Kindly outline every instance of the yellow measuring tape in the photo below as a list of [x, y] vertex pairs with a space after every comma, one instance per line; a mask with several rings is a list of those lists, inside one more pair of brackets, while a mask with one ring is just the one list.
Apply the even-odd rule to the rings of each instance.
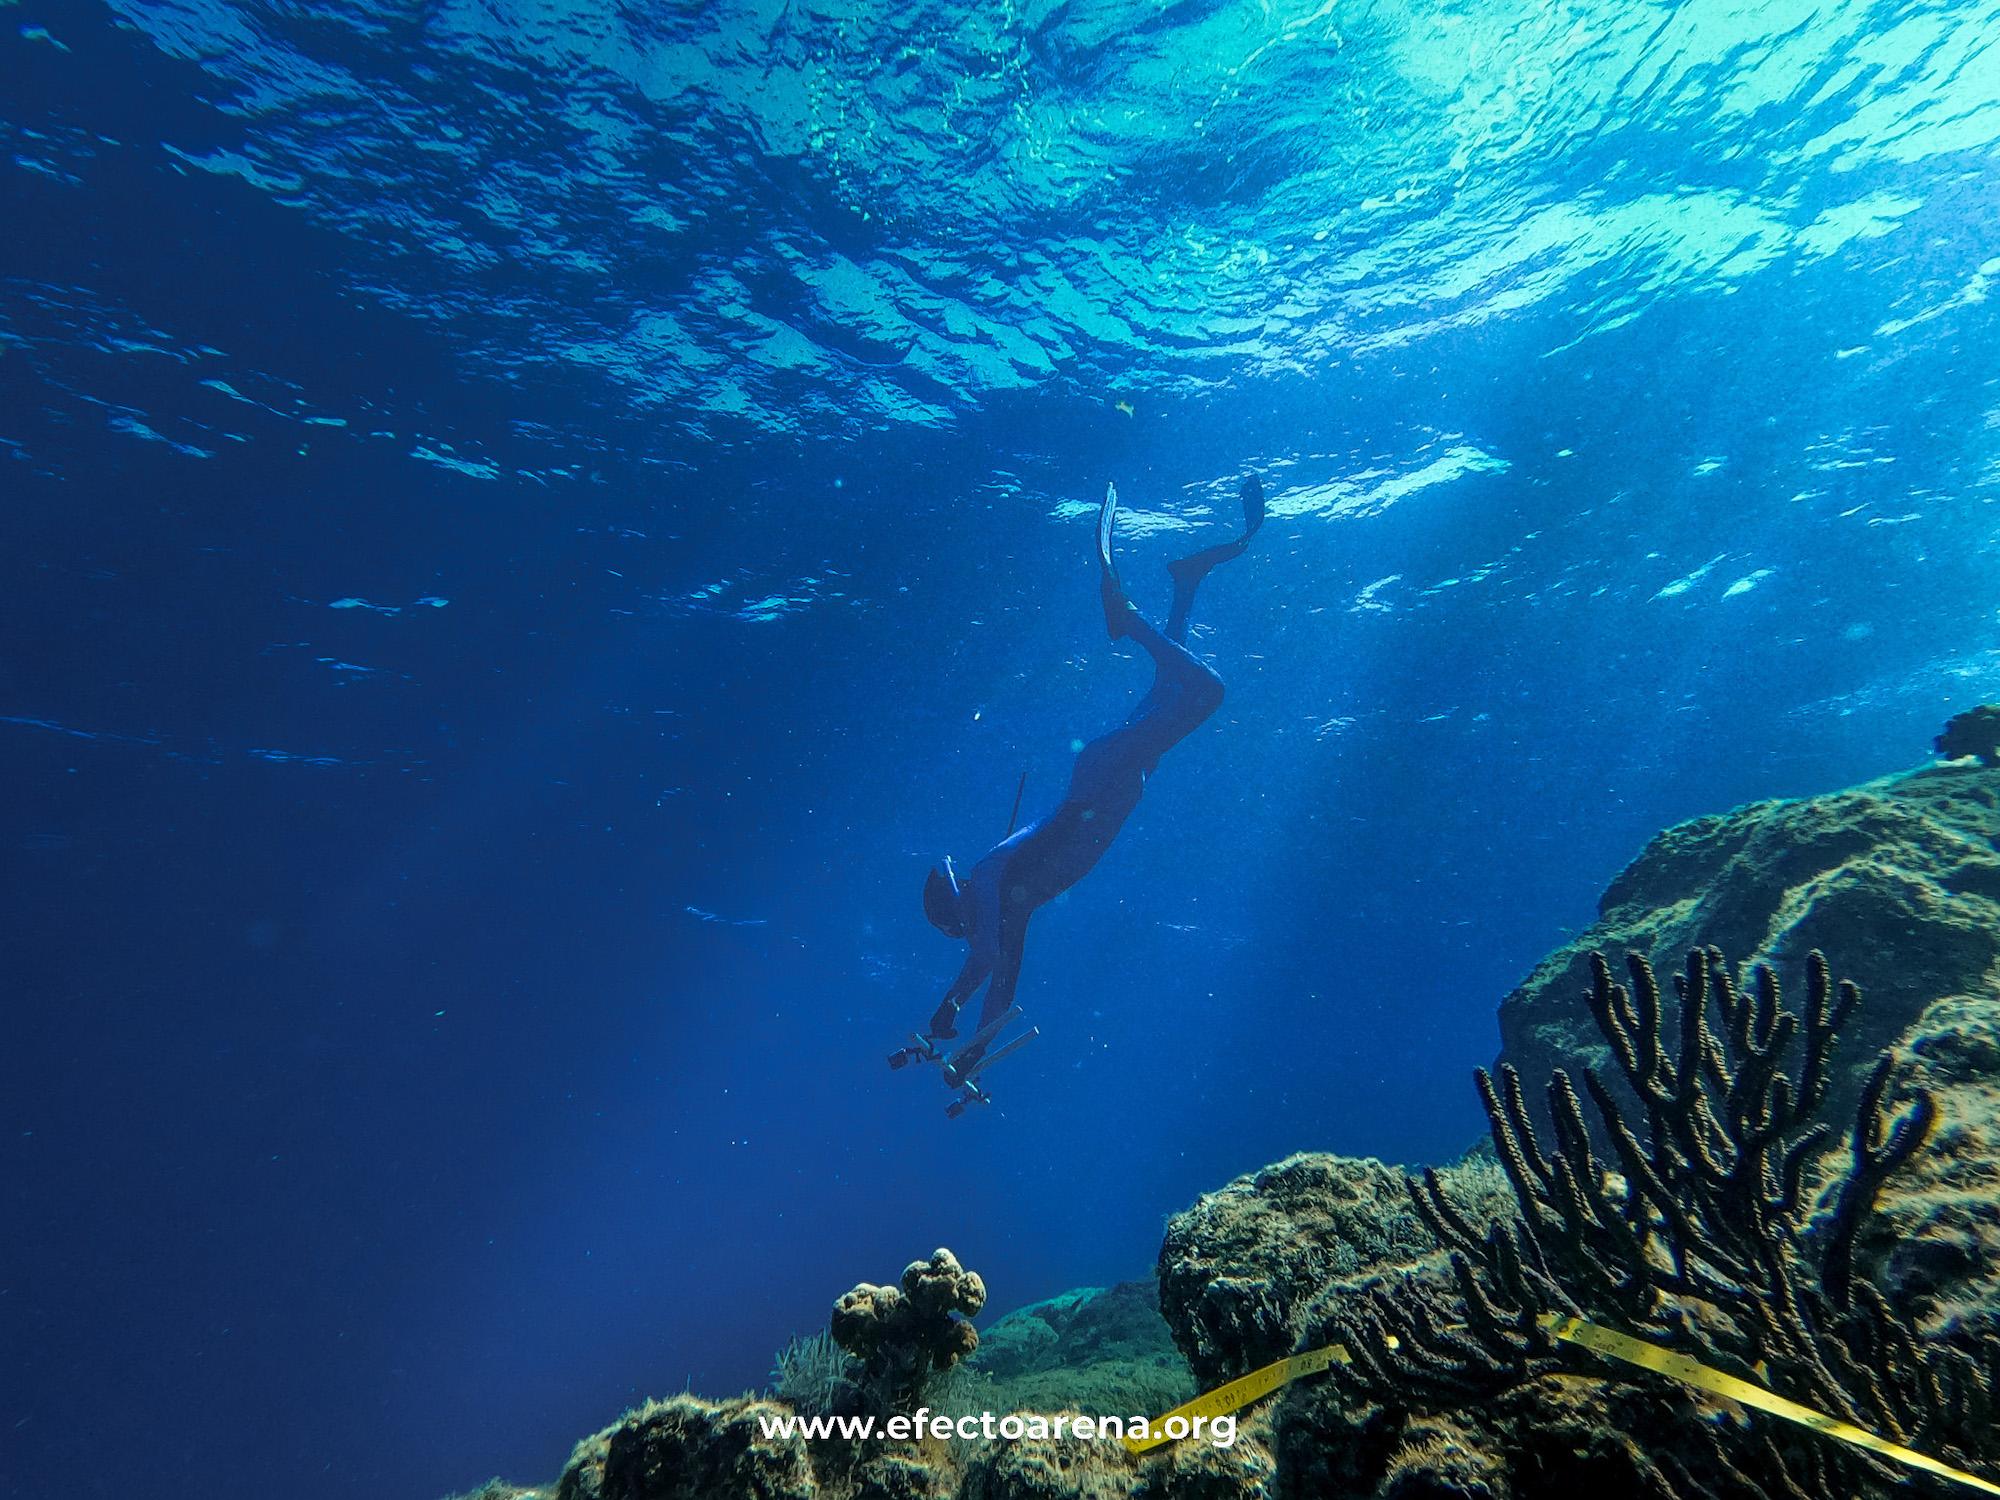
[[[1556, 1338], [1804, 1426], [1844, 1442], [1991, 1495], [2000, 1496], [2000, 1486], [1952, 1467], [1859, 1427], [1787, 1399], [1652, 1343], [1566, 1315], [1546, 1314], [1538, 1322]], [[1336, 1344], [1271, 1363], [1183, 1404], [1149, 1423], [1147, 1438], [1125, 1437], [1123, 1446], [1136, 1455], [1175, 1441], [1161, 1431], [1174, 1418], [1187, 1419], [1180, 1435], [1192, 1433], [1194, 1418], [1210, 1419], [1231, 1413], [1297, 1379], [1352, 1360], [1347, 1350]]]
[[1700, 1364], [1688, 1357], [1616, 1331], [1596, 1326], [1576, 1317], [1550, 1314], [1539, 1320], [1556, 1338], [1587, 1348], [1595, 1353], [1664, 1375], [1691, 1386], [1799, 1424], [1852, 1445], [1989, 1494], [2000, 1496], [2000, 1486], [1943, 1464], [1923, 1454], [1891, 1442], [1860, 1427], [1773, 1394], [1756, 1385]]
[[1207, 1419], [1230, 1414], [1298, 1378], [1322, 1372], [1334, 1364], [1351, 1362], [1347, 1349], [1337, 1344], [1285, 1358], [1246, 1374], [1173, 1409], [1148, 1423], [1147, 1437], [1125, 1436], [1124, 1447], [1133, 1454], [1144, 1453], [1176, 1439], [1163, 1434], [1163, 1427], [1176, 1419], [1186, 1419], [1180, 1435], [1190, 1434], [1195, 1418]]

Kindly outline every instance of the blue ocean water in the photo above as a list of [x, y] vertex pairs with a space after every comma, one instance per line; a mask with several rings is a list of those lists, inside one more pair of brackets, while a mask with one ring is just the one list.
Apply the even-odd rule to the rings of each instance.
[[[1480, 1132], [1467, 1074], [1496, 1050], [1496, 1003], [1659, 827], [1752, 798], [1826, 789], [1921, 762], [1946, 715], [2000, 692], [1993, 213], [2000, 190], [2000, 8], [1987, 4], [1028, 0], [1024, 3], [78, 3], [0, 4], [0, 762], [8, 1044], [0, 1052], [0, 1491], [19, 1496], [436, 1495], [491, 1475], [551, 1477], [574, 1441], [649, 1393], [744, 1388], [847, 1287], [945, 1243], [986, 1276], [996, 1308], [1148, 1271], [1165, 1214], [1297, 1148], [1440, 1160]], [[1148, 680], [1143, 657], [1106, 643], [1089, 555], [1097, 498], [1120, 486], [1122, 568], [1142, 608], [1165, 610], [1163, 560], [1227, 535], [1246, 470], [1269, 489], [1271, 524], [1202, 590], [1194, 645], [1230, 685], [1224, 710], [1168, 757], [1103, 865], [1033, 922], [1020, 998], [1043, 1037], [991, 1075], [995, 1106], [947, 1123], [937, 1079], [882, 1065], [958, 966], [917, 903], [925, 869], [996, 841], [1024, 770], [1029, 815], [1059, 795], [1073, 745], [1118, 721]]]

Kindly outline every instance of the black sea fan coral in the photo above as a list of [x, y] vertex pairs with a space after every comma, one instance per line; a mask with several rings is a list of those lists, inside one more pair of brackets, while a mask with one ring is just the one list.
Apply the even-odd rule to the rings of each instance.
[[[1477, 1076], [1495, 1147], [1518, 1204], [1515, 1219], [1479, 1230], [1448, 1200], [1434, 1172], [1407, 1183], [1414, 1207], [1449, 1250], [1451, 1287], [1381, 1289], [1337, 1314], [1331, 1330], [1355, 1357], [1349, 1378], [1386, 1407], [1445, 1409], [1574, 1364], [1546, 1329], [1546, 1314], [1572, 1314], [1629, 1332], [1965, 1469], [2000, 1459], [2000, 1339], [1919, 1340], [1910, 1321], [1855, 1267], [1855, 1241], [1886, 1180], [1927, 1142], [1937, 1112], [1920, 1091], [1898, 1115], [1887, 1111], [1892, 1059], [1885, 1053], [1865, 1088], [1843, 1167], [1818, 1191], [1832, 1129], [1817, 1116], [1829, 1089], [1828, 1055], [1861, 995], [1811, 953], [1804, 1013], [1790, 1011], [1767, 967], [1738, 989], [1718, 950], [1690, 953], [1671, 1028], [1656, 975], [1641, 955], [1628, 955], [1629, 987], [1595, 954], [1589, 1004], [1630, 1094], [1585, 1071], [1582, 1077], [1600, 1128], [1594, 1139], [1572, 1078], [1558, 1069], [1546, 1088], [1554, 1139], [1544, 1146], [1514, 1068]], [[1793, 1427], [1702, 1424], [1681, 1455], [1662, 1455], [1679, 1491], [1794, 1494], [1890, 1477], [1877, 1462]]]

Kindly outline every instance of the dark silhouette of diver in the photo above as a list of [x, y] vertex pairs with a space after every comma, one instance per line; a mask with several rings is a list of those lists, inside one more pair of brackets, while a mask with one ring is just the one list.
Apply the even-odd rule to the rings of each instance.
[[[944, 1062], [947, 1084], [966, 1084], [1013, 1007], [1029, 919], [1036, 909], [1076, 884], [1095, 866], [1131, 814], [1161, 756], [1214, 714], [1225, 696], [1221, 678], [1185, 648], [1197, 587], [1214, 567], [1242, 554], [1266, 518], [1261, 482], [1252, 474], [1240, 487], [1245, 527], [1238, 537], [1168, 564], [1174, 592], [1165, 630], [1156, 628], [1127, 600], [1111, 551], [1117, 503], [1115, 487], [1109, 487], [1099, 514], [1096, 539], [1105, 622], [1111, 640], [1133, 639], [1149, 654], [1156, 669], [1150, 690], [1121, 726], [1085, 745], [1077, 755], [1067, 790], [1053, 812], [1010, 833], [960, 880], [949, 859], [928, 874], [923, 893], [924, 914], [939, 930], [970, 945], [967, 957], [918, 1044], [891, 1057], [892, 1067], [917, 1059]], [[956, 1037], [959, 1011], [983, 983], [987, 988], [975, 1037], [947, 1062], [932, 1043]]]

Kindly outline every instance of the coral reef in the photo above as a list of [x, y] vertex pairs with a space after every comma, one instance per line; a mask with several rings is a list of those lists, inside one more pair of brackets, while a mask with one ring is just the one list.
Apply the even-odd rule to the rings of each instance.
[[1590, 991], [1590, 953], [1636, 951], [1669, 968], [1693, 948], [1714, 945], [1745, 961], [1791, 971], [1815, 948], [1839, 955], [1850, 977], [1870, 995], [1870, 1005], [1852, 1026], [1846, 1063], [1832, 1078], [1832, 1101], [1844, 1111], [1853, 1108], [1874, 1058], [1919, 1030], [1927, 1006], [1968, 997], [1986, 1005], [2000, 979], [2000, 774], [1975, 766], [1939, 766], [1819, 797], [1751, 804], [1723, 815], [1699, 818], [1659, 834], [1604, 892], [1597, 921], [1545, 959], [1501, 1005], [1502, 1058], [1532, 1079], [1580, 1062], [1606, 1069], [1610, 1051], [1577, 999]]
[[1104, 1289], [1082, 1288], [1011, 1312], [982, 1331], [979, 1348], [950, 1379], [932, 1387], [939, 1410], [1074, 1411], [1090, 1415], [1124, 1415], [1164, 1411], [1195, 1396], [1196, 1385], [1159, 1310], [1159, 1285], [1150, 1278]]
[[1158, 1283], [1150, 1277], [1105, 1288], [1081, 1288], [1011, 1311], [982, 1330], [980, 1347], [967, 1363], [1004, 1383], [1047, 1370], [1093, 1366], [1109, 1362], [1143, 1362], [1164, 1358], [1179, 1366], [1168, 1329], [1160, 1313]]
[[[1547, 1089], [1555, 1141], [1545, 1155], [1513, 1069], [1478, 1077], [1497, 1152], [1516, 1196], [1517, 1214], [1480, 1231], [1451, 1201], [1435, 1172], [1408, 1186], [1413, 1204], [1450, 1253], [1455, 1295], [1440, 1298], [1434, 1285], [1373, 1291], [1340, 1307], [1318, 1333], [1347, 1345], [1355, 1359], [1343, 1382], [1389, 1409], [1444, 1412], [1558, 1370], [1566, 1361], [1541, 1316], [1582, 1313], [1967, 1468], [2000, 1458], [1995, 1428], [2000, 1339], [1918, 1342], [1906, 1317], [1854, 1269], [1855, 1236], [1889, 1178], [1924, 1145], [1935, 1119], [1935, 1102], [1921, 1092], [1893, 1119], [1883, 1109], [1892, 1059], [1881, 1057], [1864, 1090], [1845, 1168], [1819, 1192], [1827, 1211], [1808, 1237], [1814, 1198], [1808, 1179], [1830, 1131], [1816, 1116], [1826, 1096], [1832, 1044], [1861, 1001], [1852, 984], [1835, 985], [1821, 956], [1810, 954], [1804, 1014], [1790, 1012], [1768, 968], [1739, 992], [1719, 951], [1694, 952], [1678, 984], [1678, 1034], [1671, 1048], [1666, 1008], [1650, 965], [1633, 954], [1629, 990], [1596, 958], [1589, 1006], [1643, 1112], [1639, 1128], [1594, 1073], [1584, 1083], [1614, 1149], [1615, 1171], [1598, 1164], [1575, 1086], [1559, 1069]], [[1788, 1426], [1731, 1439], [1703, 1425], [1682, 1441], [1647, 1446], [1679, 1495], [1759, 1492], [1863, 1493], [1892, 1480], [1874, 1461]]]
[[[931, 1437], [895, 1442], [765, 1437], [760, 1422], [804, 1410], [793, 1399], [712, 1402], [686, 1395], [646, 1405], [578, 1446], [554, 1492], [519, 1492], [559, 1500], [829, 1500], [1250, 1500], [1269, 1493], [1274, 1460], [1249, 1429], [1227, 1451], [1196, 1444], [1136, 1467], [1116, 1443], [1063, 1433], [1004, 1441]], [[928, 1369], [920, 1397], [938, 1413], [1128, 1414], [1163, 1410], [1195, 1394], [1193, 1381], [1172, 1346], [1151, 1280], [1076, 1291], [1009, 1313], [967, 1357]], [[841, 1299], [835, 1322], [853, 1340], [851, 1360], [826, 1338], [791, 1341], [773, 1373], [773, 1385], [837, 1407], [856, 1376], [865, 1384], [866, 1351], [967, 1347], [966, 1337], [939, 1331], [976, 1313], [984, 1287], [945, 1250], [908, 1268], [898, 1288], [862, 1286]], [[908, 1373], [911, 1363], [898, 1353], [883, 1368]]]
[[[850, 1359], [822, 1341], [794, 1341], [773, 1378], [787, 1400], [655, 1401], [580, 1446], [555, 1492], [489, 1485], [479, 1499], [658, 1500], [697, 1495], [870, 1500], [1302, 1500], [1311, 1495], [1532, 1500], [1587, 1493], [1790, 1500], [1911, 1488], [1910, 1477], [1817, 1436], [1550, 1341], [1537, 1316], [1574, 1308], [1971, 1466], [1992, 1464], [2000, 1330], [2000, 770], [1967, 758], [1819, 798], [1757, 804], [1664, 832], [1610, 885], [1597, 924], [1545, 960], [1502, 1007], [1503, 1056], [1484, 1086], [1495, 1144], [1415, 1184], [1381, 1162], [1297, 1155], [1210, 1192], [1168, 1224], [1156, 1288], [1170, 1352], [1146, 1282], [1066, 1294], [970, 1332], [969, 1276], [948, 1257], [914, 1264], [901, 1287], [856, 1287], [837, 1316]], [[1186, 1442], [1131, 1461], [1112, 1443], [1066, 1436], [869, 1443], [763, 1437], [757, 1414], [886, 1402], [919, 1389], [936, 1410], [1155, 1411], [1267, 1361], [1333, 1337], [1356, 1349], [1356, 1362], [1245, 1410], [1233, 1448]], [[1650, 965], [1692, 953], [1677, 994], [1663, 993]], [[1820, 946], [1839, 956], [1866, 1003], [1808, 955]], [[1806, 976], [1792, 1002], [1757, 967]], [[1637, 952], [1622, 981], [1593, 951]], [[1707, 943], [1745, 957], [1733, 970]]]
[[800, 1436], [766, 1437], [758, 1419], [789, 1416], [784, 1406], [752, 1397], [716, 1403], [686, 1394], [648, 1403], [578, 1445], [558, 1482], [555, 1500], [718, 1500], [815, 1500], [818, 1490], [806, 1439]]
[[1934, 747], [1939, 756], [1949, 760], [1974, 757], [1985, 767], [2000, 766], [2000, 705], [1986, 704], [1961, 712], [1948, 720]]
[[912, 1262], [902, 1274], [900, 1287], [861, 1283], [841, 1296], [834, 1309], [830, 1327], [831, 1339], [860, 1363], [861, 1375], [854, 1387], [867, 1409], [887, 1412], [913, 1403], [933, 1370], [946, 1370], [978, 1347], [979, 1337], [969, 1320], [983, 1309], [986, 1293], [980, 1276], [963, 1268], [949, 1249], [938, 1248], [928, 1260]]
[[[1825, 1120], [1861, 1122], [1861, 1161], [1797, 1150], [1794, 1206], [1812, 1283], [1838, 1229], [1859, 1274], [1849, 1292], [1857, 1304], [1879, 1297], [1898, 1314], [1875, 1328], [1892, 1347], [1849, 1362], [1895, 1370], [1878, 1394], [1911, 1433], [1967, 1424], [1898, 1381], [1923, 1364], [1907, 1345], [1976, 1347], [2000, 1319], [2000, 773], [1970, 764], [1934, 768], [1805, 801], [1763, 803], [1663, 833], [1610, 887], [1599, 923], [1545, 961], [1506, 1004], [1504, 1060], [1531, 1077], [1598, 1070], [1610, 1103], [1650, 1141], [1651, 1118], [1598, 1016], [1607, 1012], [1589, 953], [1600, 945], [1685, 953], [1712, 931], [1760, 958], [1798, 967], [1818, 942], [1852, 955], [1869, 1003], [1842, 1017], [1847, 1047], [1823, 1054], [1815, 1091]], [[1553, 1495], [1619, 1488], [1660, 1496], [1698, 1494], [1704, 1484], [1747, 1495], [1746, 1471], [1762, 1472], [1771, 1494], [1826, 1493], [1847, 1458], [1794, 1432], [1789, 1455], [1760, 1457], [1770, 1425], [1659, 1382], [1538, 1371], [1591, 1369], [1577, 1353], [1539, 1364], [1534, 1350], [1514, 1383], [1488, 1384], [1482, 1396], [1432, 1389], [1426, 1413], [1403, 1382], [1390, 1404], [1338, 1376], [1290, 1390], [1270, 1406], [1271, 1443], [1287, 1493]], [[1322, 1157], [1318, 1175], [1345, 1184], [1343, 1216], [1294, 1207], [1282, 1163], [1203, 1200], [1196, 1217], [1234, 1208], [1220, 1227], [1175, 1220], [1163, 1258], [1163, 1309], [1205, 1385], [1338, 1331], [1339, 1312], [1367, 1305], [1371, 1289], [1393, 1285], [1436, 1326], [1463, 1341], [1465, 1291], [1444, 1256], [1420, 1253], [1335, 1277], [1313, 1269], [1331, 1234], [1370, 1236], [1407, 1248], [1413, 1202], [1393, 1204], [1386, 1168]], [[1926, 1144], [1891, 1174], [1885, 1168], [1914, 1143], [1916, 1120], [1897, 1146], [1877, 1133], [1879, 1089], [1905, 1099], [1930, 1096], [1937, 1114]], [[1587, 1144], [1603, 1151], [1610, 1234], [1628, 1188], [1617, 1149], [1593, 1107]], [[1757, 1048], [1773, 1051], [1755, 981], [1744, 997], [1704, 951]], [[1460, 1182], [1440, 1186], [1468, 1229], [1517, 1216], [1510, 1186], [1504, 1212], [1472, 1204]], [[1517, 1106], [1524, 1127], [1563, 1150], [1540, 1090]], [[1809, 978], [1806, 1011], [1830, 1024], [1841, 991]], [[1865, 1305], [1835, 1319], [1864, 1348], [1873, 1314]], [[1636, 985], [1614, 1017], [1630, 1034], [1646, 1001]], [[1771, 1196], [1785, 1197], [1782, 1154], [1768, 1146], [1754, 1153], [1781, 1166]], [[1492, 1087], [1504, 1119], [1512, 1093], [1503, 1071]], [[1852, 1490], [1880, 1489], [1886, 1481], [1870, 1468]], [[1548, 1209], [1560, 1218], [1567, 1192], [1554, 1184]], [[1770, 1080], [1751, 1064], [1745, 1097]], [[1799, 1056], [1789, 1070], [1798, 1120]], [[1878, 1409], [1877, 1392], [1863, 1390], [1863, 1416]], [[1844, 1215], [1837, 1184], [1856, 1183]], [[1960, 1370], [1961, 1399], [1980, 1384]]]
[[1243, 1432], [1228, 1450], [1195, 1443], [1164, 1451], [1135, 1466], [1115, 1443], [1085, 1440], [1070, 1436], [1028, 1439], [994, 1445], [978, 1451], [965, 1468], [957, 1500], [1266, 1500], [1278, 1491], [1275, 1461], [1255, 1430]]
[[[1176, 1343], [1203, 1387], [1215, 1385], [1292, 1352], [1320, 1300], [1341, 1295], [1427, 1259], [1440, 1263], [1440, 1247], [1409, 1203], [1402, 1172], [1372, 1160], [1303, 1153], [1237, 1179], [1170, 1219], [1158, 1262], [1161, 1304]], [[1494, 1214], [1512, 1201], [1496, 1168], [1477, 1160], [1448, 1170], [1460, 1198]]]
[[[1376, 1500], [1567, 1500], [1576, 1496], [1643, 1496], [1647, 1500], [1694, 1500], [1694, 1494], [1677, 1489], [1655, 1457], [1687, 1442], [1689, 1433], [1716, 1420], [1683, 1391], [1656, 1391], [1588, 1377], [1550, 1375], [1441, 1414], [1404, 1411], [1357, 1401], [1336, 1384], [1295, 1391], [1276, 1404], [1272, 1446], [1286, 1496], [1372, 1497]], [[1742, 1500], [1767, 1500], [1747, 1489]]]
[[[1544, 959], [1501, 1006], [1502, 1061], [1528, 1079], [1595, 1069], [1627, 1106], [1636, 1105], [1583, 998], [1593, 990], [1590, 953], [1635, 951], [1666, 967], [1705, 944], [1783, 971], [1795, 971], [1814, 947], [1835, 954], [1869, 1001], [1848, 1023], [1843, 1051], [1828, 1073], [1828, 1115], [1852, 1119], [1880, 1053], [1892, 1052], [1907, 1083], [1934, 1096], [1941, 1120], [1932, 1142], [1884, 1192], [1881, 1214], [1861, 1231], [1859, 1251], [1886, 1259], [1877, 1277], [1887, 1292], [1923, 1312], [1927, 1333], [1966, 1319], [2000, 1327], [2000, 772], [1969, 763], [1923, 769], [1817, 797], [1757, 803], [1678, 826], [1655, 837], [1603, 894], [1598, 921]], [[1549, 1123], [1539, 1098], [1530, 1098], [1539, 1125]]]
[[960, 1500], [1124, 1500], [1132, 1494], [1132, 1474], [1119, 1448], [1067, 1435], [997, 1443], [984, 1449], [967, 1469]]

